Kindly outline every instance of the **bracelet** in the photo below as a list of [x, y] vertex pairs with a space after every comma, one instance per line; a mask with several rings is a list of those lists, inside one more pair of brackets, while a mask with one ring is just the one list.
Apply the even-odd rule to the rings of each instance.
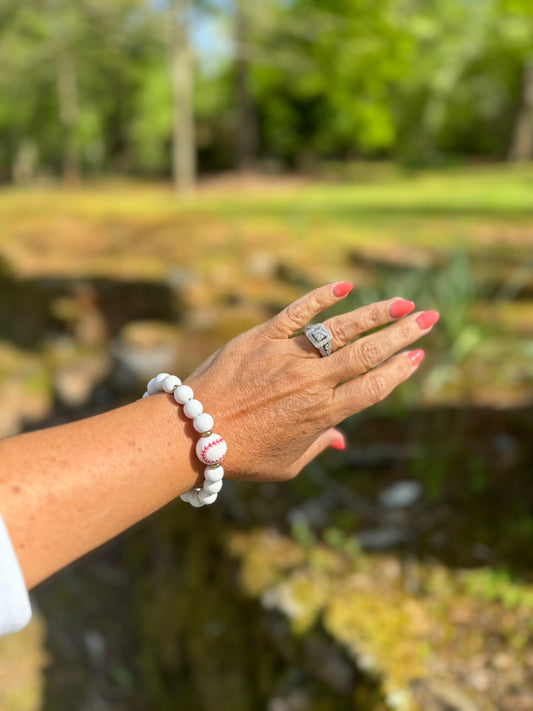
[[194, 396], [192, 388], [183, 384], [177, 376], [166, 373], [160, 373], [148, 382], [143, 398], [162, 392], [173, 394], [174, 400], [183, 407], [184, 414], [193, 421], [193, 427], [201, 435], [196, 445], [195, 451], [198, 458], [201, 462], [207, 465], [204, 471], [204, 482], [201, 488], [192, 488], [184, 493], [179, 498], [195, 507], [214, 503], [222, 487], [224, 471], [221, 463], [226, 454], [227, 445], [223, 437], [212, 432], [214, 421], [212, 416], [203, 412], [203, 405]]

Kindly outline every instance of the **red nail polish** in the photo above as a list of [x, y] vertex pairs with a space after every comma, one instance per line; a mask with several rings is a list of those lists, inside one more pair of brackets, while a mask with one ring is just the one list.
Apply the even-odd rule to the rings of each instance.
[[414, 367], [418, 365], [425, 357], [425, 352], [421, 349], [411, 351], [407, 354], [411, 364]]
[[415, 306], [414, 302], [409, 300], [405, 300], [401, 299], [393, 303], [390, 308], [390, 316], [393, 318], [400, 318], [410, 313], [414, 310]]
[[344, 282], [337, 284], [334, 288], [333, 292], [336, 297], [343, 297], [352, 291], [353, 285], [349, 282]]
[[416, 319], [418, 325], [422, 330], [426, 330], [435, 324], [439, 319], [439, 312], [432, 310], [421, 313]]
[[334, 449], [339, 450], [344, 450], [346, 449], [346, 445], [345, 441], [341, 438], [339, 438], [331, 442], [329, 446]]

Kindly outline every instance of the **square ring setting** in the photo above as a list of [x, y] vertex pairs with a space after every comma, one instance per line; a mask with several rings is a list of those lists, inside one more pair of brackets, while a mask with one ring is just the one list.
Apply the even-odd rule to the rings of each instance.
[[327, 356], [331, 354], [331, 346], [332, 334], [324, 324], [320, 323], [309, 326], [304, 329], [304, 333], [310, 342], [319, 352], [322, 357]]

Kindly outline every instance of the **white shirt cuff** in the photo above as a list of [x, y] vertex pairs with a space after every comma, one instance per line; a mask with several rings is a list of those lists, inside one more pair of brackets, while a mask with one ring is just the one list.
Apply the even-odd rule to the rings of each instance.
[[0, 636], [15, 632], [23, 628], [30, 620], [32, 614], [29, 597], [21, 570], [5, 525], [0, 515]]

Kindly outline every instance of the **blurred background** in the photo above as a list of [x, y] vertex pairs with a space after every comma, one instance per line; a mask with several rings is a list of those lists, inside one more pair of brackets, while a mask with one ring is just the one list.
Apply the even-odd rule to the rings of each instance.
[[325, 454], [288, 485], [227, 483], [216, 506], [197, 511], [178, 501], [39, 586], [33, 593], [34, 619], [26, 631], [0, 642], [0, 708], [4, 711], [386, 711], [525, 711], [533, 708], [533, 406], [533, 6], [529, 0], [29, 0], [0, 0], [0, 436], [6, 436], [91, 415], [140, 397], [147, 379], [163, 369], [184, 376], [229, 338], [267, 318], [307, 290], [332, 280], [352, 280], [356, 288], [342, 309], [397, 295], [441, 312], [441, 321], [424, 343], [428, 354], [416, 377], [381, 404], [344, 422], [349, 449]]

